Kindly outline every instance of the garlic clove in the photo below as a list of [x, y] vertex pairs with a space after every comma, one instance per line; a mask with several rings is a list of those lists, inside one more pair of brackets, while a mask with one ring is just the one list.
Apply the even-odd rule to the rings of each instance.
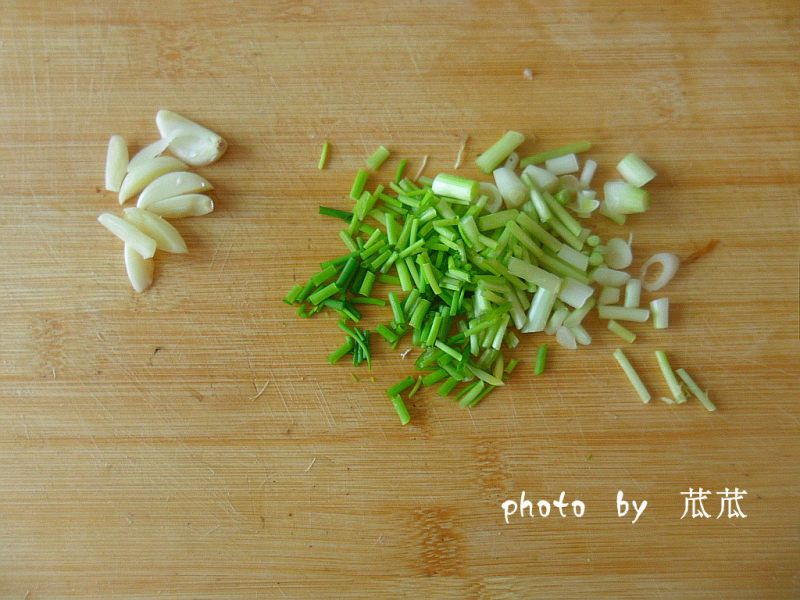
[[105, 187], [107, 191], [119, 192], [121, 183], [125, 176], [129, 158], [129, 152], [125, 141], [123, 137], [119, 135], [112, 135], [109, 141], [106, 157], [105, 170]]
[[174, 171], [184, 170], [188, 167], [185, 163], [171, 156], [159, 156], [143, 162], [127, 173], [121, 184], [119, 194], [119, 201], [121, 205], [126, 201], [140, 192], [150, 183], [158, 177], [166, 173]]
[[136, 206], [140, 208], [149, 208], [150, 204], [169, 197], [208, 191], [213, 189], [211, 183], [201, 176], [195, 173], [187, 171], [173, 171], [160, 176], [147, 185], [139, 195]]
[[155, 240], [157, 249], [172, 253], [184, 253], [188, 252], [187, 246], [179, 232], [169, 223], [165, 219], [146, 210], [138, 208], [127, 208], [124, 210], [125, 216], [125, 220], [130, 223]]
[[174, 112], [162, 109], [156, 114], [156, 124], [162, 137], [170, 140], [169, 147], [172, 152], [188, 164], [195, 167], [205, 166], [219, 159], [224, 153], [227, 148], [227, 142], [218, 134], [203, 126]]
[[98, 217], [98, 221], [112, 233], [122, 240], [129, 246], [144, 258], [150, 258], [154, 255], [157, 245], [156, 241], [151, 237], [131, 223], [115, 215], [108, 213], [103, 213]]
[[124, 259], [127, 275], [131, 284], [136, 292], [142, 292], [149, 288], [153, 281], [154, 265], [154, 260], [151, 258], [145, 259], [135, 250], [129, 245], [125, 243], [124, 252]]
[[166, 150], [169, 145], [170, 140], [161, 138], [138, 151], [131, 159], [127, 167], [127, 171], [129, 172], [141, 164], [159, 156]]
[[214, 203], [212, 199], [206, 195], [193, 193], [161, 199], [153, 202], [147, 206], [147, 210], [164, 218], [179, 218], [206, 215], [214, 210]]

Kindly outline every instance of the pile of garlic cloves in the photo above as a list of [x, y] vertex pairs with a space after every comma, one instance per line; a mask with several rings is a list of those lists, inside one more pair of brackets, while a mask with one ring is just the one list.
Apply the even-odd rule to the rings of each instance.
[[[124, 242], [124, 260], [128, 277], [134, 289], [140, 293], [152, 285], [154, 268], [153, 257], [156, 250], [174, 253], [187, 253], [187, 248], [180, 232], [166, 220], [209, 214], [214, 208], [214, 201], [206, 194], [214, 188], [209, 181], [188, 169], [208, 165], [219, 159], [227, 149], [227, 143], [221, 136], [201, 125], [174, 112], [161, 109], [156, 115], [156, 123], [161, 139], [143, 148], [130, 159], [127, 144], [121, 135], [112, 135], [109, 141], [105, 169], [105, 189], [117, 193], [120, 205], [136, 197], [136, 206], [123, 209], [124, 217], [106, 213], [100, 214], [98, 221]], [[164, 154], [168, 149], [173, 155]]]

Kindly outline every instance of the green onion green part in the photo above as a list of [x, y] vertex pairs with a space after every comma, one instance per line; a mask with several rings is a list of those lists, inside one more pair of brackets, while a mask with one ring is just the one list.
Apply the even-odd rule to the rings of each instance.
[[612, 319], [608, 321], [607, 328], [625, 341], [629, 343], [633, 343], [636, 338], [636, 334], [635, 334], [616, 321]]
[[370, 157], [366, 159], [366, 163], [369, 168], [373, 170], [377, 170], [388, 158], [390, 154], [389, 150], [381, 145]]
[[325, 141], [322, 148], [317, 167], [320, 170], [324, 169], [326, 165], [329, 153], [329, 142]]
[[390, 398], [398, 395], [407, 388], [412, 386], [415, 382], [415, 377], [409, 376], [387, 389], [386, 393]]
[[546, 361], [549, 345], [547, 344], [543, 344], [538, 348], [534, 372], [535, 375], [541, 375], [545, 370], [546, 365]]
[[591, 142], [587, 141], [582, 141], [563, 146], [558, 148], [533, 155], [520, 160], [520, 167], [523, 169], [529, 165], [534, 165], [543, 163], [548, 160], [575, 153], [579, 153], [587, 151], [591, 148]]
[[687, 371], [682, 368], [676, 370], [677, 374], [686, 385], [694, 396], [701, 402], [708, 411], [715, 411], [716, 407], [710, 400], [707, 393], [701, 389]]
[[369, 176], [369, 171], [363, 170], [359, 170], [355, 178], [350, 192], [350, 196], [352, 200], [357, 201], [361, 196]]
[[679, 404], [685, 403], [687, 400], [683, 391], [668, 360], [665, 352], [661, 350], [654, 351], [660, 369], [676, 403]]
[[476, 159], [476, 164], [484, 174], [489, 174], [511, 155], [512, 152], [525, 141], [525, 136], [518, 132], [509, 130], [489, 148]]
[[400, 396], [398, 395], [391, 398], [392, 403], [400, 419], [401, 425], [405, 425], [409, 423], [411, 419], [409, 413], [405, 404]]
[[621, 349], [617, 348], [613, 354], [614, 357], [622, 368], [625, 374], [636, 391], [644, 403], [649, 403], [651, 398], [650, 394], [646, 388], [638, 374], [626, 356]]

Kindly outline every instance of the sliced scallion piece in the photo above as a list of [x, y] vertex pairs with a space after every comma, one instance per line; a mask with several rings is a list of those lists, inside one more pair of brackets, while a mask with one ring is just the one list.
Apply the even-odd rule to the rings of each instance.
[[547, 357], [549, 346], [548, 344], [544, 344], [538, 347], [534, 373], [536, 375], [541, 375], [545, 370]]
[[508, 158], [510, 154], [520, 146], [525, 139], [524, 135], [515, 131], [509, 130], [489, 148], [476, 159], [476, 163], [483, 173], [489, 174]]
[[710, 400], [707, 393], [702, 390], [685, 369], [681, 368], [675, 370], [677, 374], [686, 385], [694, 396], [701, 402], [708, 411], [715, 411], [716, 407]]
[[624, 179], [629, 183], [637, 187], [642, 187], [656, 177], [656, 172], [636, 154], [630, 153], [621, 160], [617, 165], [617, 169]]
[[648, 403], [650, 402], [651, 396], [638, 374], [626, 356], [621, 349], [617, 348], [613, 354], [614, 357], [622, 368], [625, 374], [643, 402]]
[[373, 170], [377, 170], [386, 160], [391, 155], [388, 149], [381, 145], [370, 157], [366, 159], [366, 163], [369, 168]]
[[666, 353], [662, 350], [657, 350], [655, 353], [658, 365], [671, 392], [676, 403], [681, 404], [686, 402], [686, 397], [673, 371], [667, 358]]
[[326, 165], [329, 153], [329, 142], [325, 141], [322, 148], [317, 167], [321, 171]]

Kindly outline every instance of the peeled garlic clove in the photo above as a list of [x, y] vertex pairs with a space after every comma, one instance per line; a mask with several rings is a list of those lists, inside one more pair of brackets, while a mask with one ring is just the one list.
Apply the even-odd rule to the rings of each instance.
[[143, 162], [127, 173], [121, 184], [119, 194], [119, 201], [121, 205], [127, 200], [139, 193], [150, 183], [158, 177], [166, 173], [174, 171], [185, 170], [187, 166], [185, 163], [171, 156], [159, 156]]
[[141, 164], [159, 156], [166, 150], [169, 145], [170, 139], [161, 139], [143, 148], [132, 157], [127, 167], [127, 171], [129, 172]]
[[162, 109], [156, 114], [156, 124], [162, 137], [170, 140], [169, 147], [172, 152], [191, 166], [198, 167], [207, 165], [219, 159], [224, 153], [227, 147], [227, 143], [221, 136], [199, 124], [171, 111]]
[[122, 240], [145, 259], [150, 258], [154, 255], [157, 245], [156, 241], [151, 237], [131, 223], [115, 215], [108, 213], [103, 213], [98, 217], [98, 221], [112, 233]]
[[159, 200], [180, 195], [209, 191], [213, 189], [211, 183], [201, 176], [189, 171], [173, 171], [159, 177], [146, 186], [139, 195], [136, 206], [140, 208], [149, 208], [149, 205]]
[[146, 234], [155, 240], [157, 249], [172, 253], [184, 253], [188, 252], [187, 246], [179, 232], [169, 223], [161, 217], [143, 209], [137, 208], [127, 208], [124, 210], [125, 216], [125, 220], [132, 224]]
[[152, 285], [154, 268], [154, 262], [152, 258], [145, 259], [135, 250], [129, 245], [125, 243], [124, 254], [124, 259], [127, 275], [135, 291], [142, 292]]
[[205, 215], [213, 211], [214, 207], [213, 200], [208, 196], [201, 194], [185, 194], [183, 195], [170, 197], [155, 201], [147, 206], [147, 210], [162, 217], [169, 218], [179, 218]]
[[119, 192], [121, 183], [125, 176], [128, 163], [129, 153], [125, 140], [119, 135], [112, 135], [109, 141], [106, 158], [105, 171], [105, 187], [107, 191]]

